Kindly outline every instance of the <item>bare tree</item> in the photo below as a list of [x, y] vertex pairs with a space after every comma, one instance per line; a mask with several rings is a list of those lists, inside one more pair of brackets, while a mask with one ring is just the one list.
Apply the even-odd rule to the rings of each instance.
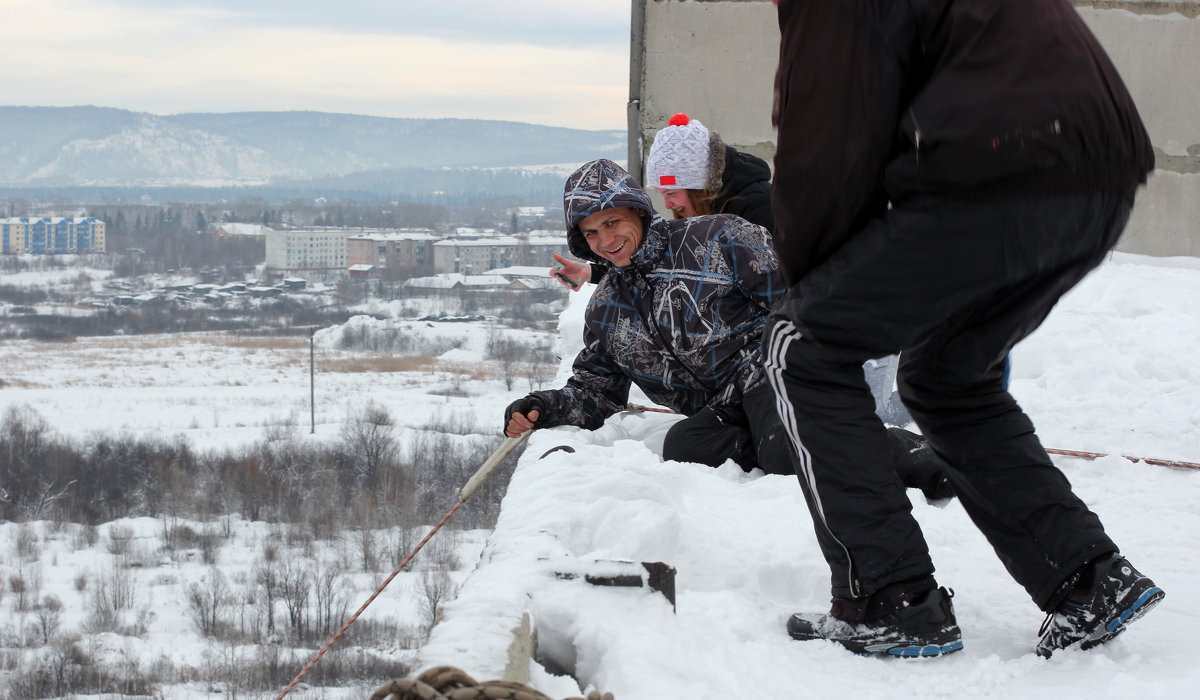
[[498, 340], [493, 347], [493, 355], [499, 361], [501, 377], [505, 381], [506, 390], [511, 391], [515, 382], [522, 349], [520, 344], [510, 339], [503, 338]]
[[423, 636], [427, 637], [439, 618], [444, 604], [453, 597], [455, 591], [453, 582], [447, 572], [441, 570], [431, 571], [427, 570], [420, 573], [417, 584], [418, 603], [423, 632]]
[[49, 424], [37, 413], [27, 406], [12, 406], [5, 411], [3, 420], [0, 424], [0, 519], [17, 520], [19, 515], [27, 515], [41, 492], [45, 491], [44, 459], [49, 447]]
[[17, 528], [16, 543], [17, 556], [22, 560], [34, 562], [38, 561], [40, 550], [38, 546], [39, 540], [34, 523], [23, 523]]
[[312, 632], [323, 636], [334, 633], [348, 617], [349, 593], [346, 587], [344, 577], [335, 564], [323, 563], [314, 574], [313, 597], [314, 606]]
[[59, 598], [53, 595], [46, 595], [42, 600], [41, 604], [36, 611], [36, 621], [38, 630], [42, 637], [43, 645], [48, 645], [59, 629], [62, 617], [63, 603]]
[[312, 572], [306, 565], [293, 561], [289, 561], [280, 569], [279, 582], [279, 592], [287, 611], [289, 623], [293, 634], [297, 640], [305, 640], [308, 635], [308, 602], [312, 595]]
[[352, 462], [352, 467], [357, 473], [363, 486], [371, 489], [378, 484], [380, 473], [394, 462], [397, 450], [397, 445], [394, 433], [394, 421], [386, 408], [370, 402], [347, 421], [341, 435], [344, 447]]
[[375, 531], [369, 527], [364, 517], [358, 528], [356, 541], [358, 553], [360, 557], [363, 572], [372, 572], [377, 570], [379, 566], [379, 557], [377, 536]]
[[280, 599], [281, 589], [280, 574], [278, 570], [279, 564], [275, 559], [266, 559], [260, 561], [256, 566], [254, 572], [254, 579], [261, 593], [257, 600], [262, 609], [262, 616], [266, 623], [266, 633], [269, 637], [275, 633], [274, 614], [275, 602]]
[[187, 599], [192, 618], [202, 636], [215, 637], [226, 617], [231, 600], [231, 595], [225, 575], [217, 567], [212, 566], [202, 581], [193, 583], [188, 588]]
[[115, 613], [119, 611], [132, 608], [137, 596], [137, 580], [129, 567], [122, 564], [122, 558], [115, 557], [110, 567], [100, 575], [95, 577], [97, 584], [93, 589], [93, 605], [96, 610], [103, 609]]

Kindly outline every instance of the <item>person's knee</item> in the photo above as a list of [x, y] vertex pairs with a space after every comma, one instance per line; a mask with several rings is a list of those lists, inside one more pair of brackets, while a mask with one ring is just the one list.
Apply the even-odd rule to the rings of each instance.
[[728, 426], [707, 409], [703, 409], [700, 413], [678, 422], [669, 429], [663, 443], [663, 460], [697, 463], [715, 467], [736, 456], [739, 446], [738, 438], [741, 431], [733, 426]]
[[696, 449], [697, 437], [697, 427], [693, 418], [687, 418], [676, 423], [668, 430], [663, 443], [663, 459], [669, 461], [695, 462], [697, 457], [701, 455], [704, 451]]

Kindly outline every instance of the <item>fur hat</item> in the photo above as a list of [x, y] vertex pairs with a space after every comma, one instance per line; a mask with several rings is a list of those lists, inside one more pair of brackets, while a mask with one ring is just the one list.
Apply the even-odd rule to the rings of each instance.
[[651, 146], [646, 165], [646, 187], [664, 189], [707, 189], [710, 164], [710, 137], [708, 129], [698, 120], [691, 119], [683, 113], [671, 117], [668, 125], [657, 133]]

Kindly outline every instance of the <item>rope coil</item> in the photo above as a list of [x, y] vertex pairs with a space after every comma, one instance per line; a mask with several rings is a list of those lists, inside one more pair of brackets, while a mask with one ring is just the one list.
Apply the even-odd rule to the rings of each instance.
[[[370, 696], [370, 700], [554, 700], [548, 696], [527, 685], [511, 681], [498, 680], [478, 682], [462, 670], [452, 666], [438, 666], [424, 671], [416, 677], [395, 680], [379, 688]], [[612, 694], [592, 690], [583, 698], [568, 698], [564, 700], [615, 700]]]

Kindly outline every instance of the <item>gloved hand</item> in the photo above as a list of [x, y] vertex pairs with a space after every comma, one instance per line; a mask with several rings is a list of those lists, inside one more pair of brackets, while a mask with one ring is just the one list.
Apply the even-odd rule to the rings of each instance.
[[504, 411], [504, 434], [508, 437], [518, 437], [532, 428], [540, 415], [545, 411], [545, 405], [541, 398], [531, 394], [512, 402]]

